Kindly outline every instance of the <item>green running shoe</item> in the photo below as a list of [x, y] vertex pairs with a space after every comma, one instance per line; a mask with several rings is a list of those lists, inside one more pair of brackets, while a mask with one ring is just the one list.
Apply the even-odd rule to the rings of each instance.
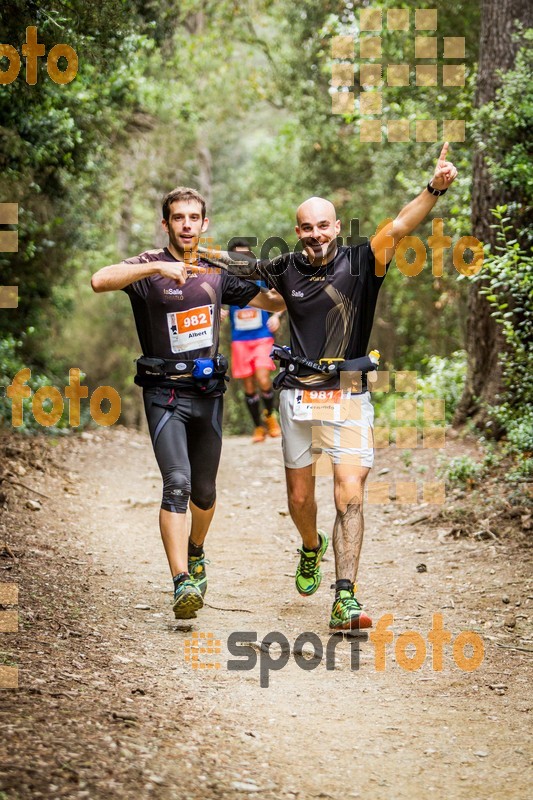
[[301, 595], [306, 596], [314, 594], [321, 584], [322, 574], [320, 568], [320, 563], [328, 547], [329, 542], [327, 534], [323, 530], [318, 530], [319, 548], [317, 552], [299, 549], [300, 559], [295, 576], [295, 581], [297, 590]]
[[174, 597], [173, 610], [176, 619], [191, 619], [196, 617], [196, 611], [204, 605], [202, 594], [193, 581], [189, 578], [184, 580], [179, 583], [174, 592]]
[[188, 570], [191, 580], [201, 593], [202, 597], [205, 596], [207, 589], [207, 578], [205, 566], [209, 562], [205, 557], [205, 553], [202, 553], [202, 555], [197, 557], [189, 555], [188, 560]]
[[363, 629], [372, 627], [372, 619], [362, 612], [362, 606], [354, 596], [355, 584], [353, 591], [347, 590], [341, 590], [334, 600], [329, 626], [330, 629], [335, 630]]

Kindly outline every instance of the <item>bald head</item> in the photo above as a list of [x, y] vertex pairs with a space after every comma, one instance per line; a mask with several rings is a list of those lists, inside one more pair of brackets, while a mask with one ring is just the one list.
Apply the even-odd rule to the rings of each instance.
[[304, 221], [309, 221], [319, 219], [329, 220], [335, 224], [336, 218], [336, 213], [334, 205], [330, 201], [320, 197], [313, 196], [305, 201], [297, 208], [296, 217], [298, 226], [301, 226]]
[[305, 252], [312, 263], [324, 265], [334, 258], [337, 248], [336, 238], [340, 231], [340, 222], [336, 218], [335, 206], [328, 200], [318, 197], [311, 197], [302, 203], [297, 210], [297, 224], [295, 230], [298, 237], [302, 242]]

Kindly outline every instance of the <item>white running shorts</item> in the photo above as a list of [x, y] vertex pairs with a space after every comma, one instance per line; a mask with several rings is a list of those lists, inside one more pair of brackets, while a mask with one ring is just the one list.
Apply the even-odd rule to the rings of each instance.
[[370, 392], [355, 395], [339, 390], [318, 390], [282, 389], [280, 397], [280, 418], [283, 438], [282, 444], [285, 466], [292, 469], [302, 468], [315, 463], [325, 453], [333, 464], [347, 464], [371, 468], [374, 460], [373, 441], [374, 410], [370, 398]]

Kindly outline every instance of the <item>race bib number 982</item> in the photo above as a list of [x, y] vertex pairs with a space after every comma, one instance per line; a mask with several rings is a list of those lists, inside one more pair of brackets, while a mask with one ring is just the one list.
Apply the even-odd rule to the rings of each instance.
[[210, 304], [181, 312], [174, 312], [167, 314], [167, 319], [172, 353], [179, 353], [209, 347], [213, 344], [213, 323], [214, 305]]

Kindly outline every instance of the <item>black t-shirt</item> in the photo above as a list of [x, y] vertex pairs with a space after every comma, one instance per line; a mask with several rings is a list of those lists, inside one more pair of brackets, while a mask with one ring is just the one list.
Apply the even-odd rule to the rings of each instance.
[[[143, 356], [170, 359], [178, 357], [189, 360], [215, 356], [218, 349], [220, 325], [220, 309], [222, 302], [243, 307], [261, 291], [256, 284], [231, 275], [223, 270], [216, 270], [200, 260], [199, 265], [209, 269], [208, 273], [191, 273], [185, 284], [180, 286], [173, 280], [157, 274], [136, 281], [123, 288], [130, 298]], [[164, 249], [147, 251], [122, 263], [128, 264], [148, 263], [155, 261], [177, 261], [168, 250]]]
[[[385, 277], [376, 276], [375, 260], [369, 242], [354, 247], [342, 246], [329, 264], [317, 268], [310, 264], [305, 254], [291, 253], [267, 263], [262, 262], [257, 266], [262, 278], [282, 295], [287, 307], [290, 327], [290, 345], [292, 353], [309, 359], [332, 358], [354, 359], [366, 355], [371, 331], [378, 294]], [[286, 375], [282, 387], [321, 386], [337, 388], [340, 383], [338, 378], [326, 380], [316, 373], [306, 375], [304, 370], [298, 378]]]

